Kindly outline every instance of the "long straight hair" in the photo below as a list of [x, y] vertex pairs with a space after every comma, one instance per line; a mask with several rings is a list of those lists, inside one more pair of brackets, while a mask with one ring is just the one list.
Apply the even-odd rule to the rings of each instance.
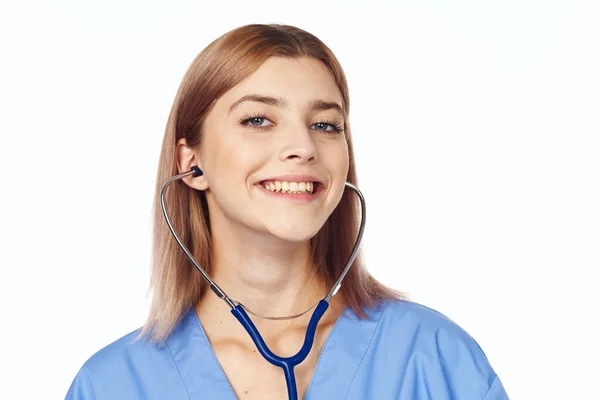
[[[153, 298], [148, 318], [140, 336], [146, 336], [156, 343], [163, 342], [186, 311], [199, 300], [208, 287], [200, 274], [185, 256], [170, 233], [160, 209], [160, 190], [163, 183], [177, 173], [176, 142], [184, 137], [190, 147], [198, 148], [202, 143], [204, 121], [216, 100], [254, 72], [270, 57], [283, 57], [288, 58], [311, 57], [322, 62], [330, 72], [342, 96], [344, 116], [348, 122], [349, 110], [349, 95], [345, 75], [338, 61], [330, 49], [312, 34], [293, 26], [272, 24], [268, 25], [255, 24], [240, 27], [225, 34], [208, 45], [194, 60], [185, 74], [176, 95], [167, 123], [158, 168], [153, 215], [154, 220], [151, 288]], [[312, 260], [322, 281], [331, 288], [342, 272], [353, 248], [360, 223], [360, 208], [355, 194], [346, 190], [340, 202], [316, 236], [311, 239]], [[172, 183], [165, 194], [165, 201], [174, 227], [199, 264], [211, 274], [211, 242], [208, 206], [204, 192], [192, 189], [180, 181]], [[361, 318], [365, 318], [363, 307], [373, 307], [385, 300], [401, 299], [404, 295], [381, 284], [366, 271], [359, 252], [340, 289], [346, 305]], [[349, 166], [347, 181], [357, 185], [354, 157], [349, 122], [345, 126], [349, 155]]]

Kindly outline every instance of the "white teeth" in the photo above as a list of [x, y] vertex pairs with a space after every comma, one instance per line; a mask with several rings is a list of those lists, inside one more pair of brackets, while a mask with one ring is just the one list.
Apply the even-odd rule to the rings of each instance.
[[313, 182], [297, 182], [275, 181], [270, 181], [262, 183], [264, 188], [270, 191], [285, 193], [292, 193], [296, 194], [309, 193], [313, 193], [314, 187]]

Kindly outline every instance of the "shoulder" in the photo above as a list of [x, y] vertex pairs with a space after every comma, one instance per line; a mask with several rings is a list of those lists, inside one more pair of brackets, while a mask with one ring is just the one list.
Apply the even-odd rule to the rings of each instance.
[[141, 329], [137, 329], [104, 347], [91, 356], [83, 365], [74, 379], [69, 389], [66, 399], [71, 400], [107, 398], [138, 398], [141, 387], [147, 382], [160, 381], [161, 375], [168, 374], [173, 367], [173, 360], [167, 345], [160, 346], [149, 341], [143, 337], [139, 337]]
[[458, 340], [469, 342], [473, 340], [466, 330], [447, 316], [436, 310], [419, 303], [406, 300], [398, 300], [384, 302], [378, 309], [372, 311], [374, 315], [380, 314], [380, 323], [386, 328], [392, 331], [396, 329], [401, 329], [405, 332], [418, 330], [420, 335], [431, 336], [441, 335]]
[[[429, 381], [431, 390], [439, 390], [439, 396], [447, 396], [450, 392], [452, 398], [472, 398], [481, 399], [496, 386], [501, 385], [483, 350], [476, 341], [466, 330], [439, 311], [415, 302], [400, 300], [386, 302], [379, 307], [368, 312], [369, 317], [377, 321], [377, 326], [372, 341], [373, 363], [396, 364], [405, 386], [416, 385]], [[467, 392], [472, 393], [473, 397], [463, 396]]]
[[402, 300], [386, 302], [380, 309], [379, 334], [383, 336], [388, 336], [398, 338], [401, 334], [403, 341], [410, 346], [411, 351], [438, 357], [440, 362], [450, 362], [466, 355], [470, 356], [475, 363], [489, 365], [486, 356], [477, 342], [468, 332], [455, 322], [440, 312], [434, 309], [415, 302]]
[[404, 300], [389, 301], [381, 305], [378, 309], [371, 311], [373, 317], [379, 317], [380, 332], [383, 334], [389, 334], [393, 335], [402, 332], [403, 336], [410, 335], [432, 342], [438, 343], [441, 345], [449, 345], [461, 343], [468, 346], [474, 346], [479, 349], [479, 346], [466, 330], [442, 313], [434, 309], [415, 302]]
[[116, 340], [102, 348], [90, 357], [83, 366], [83, 369], [92, 370], [98, 373], [113, 370], [115, 365], [133, 362], [140, 358], [152, 358], [160, 355], [164, 349], [140, 336], [141, 329], [137, 329]]

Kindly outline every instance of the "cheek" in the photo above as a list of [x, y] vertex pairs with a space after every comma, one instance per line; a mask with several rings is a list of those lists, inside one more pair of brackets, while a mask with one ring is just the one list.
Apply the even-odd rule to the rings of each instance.
[[241, 173], [248, 173], [252, 170], [256, 169], [264, 160], [264, 154], [267, 150], [265, 146], [252, 141], [241, 141], [232, 146], [229, 152], [229, 159], [239, 168]]
[[330, 148], [326, 158], [326, 167], [329, 171], [333, 179], [336, 183], [333, 192], [333, 197], [336, 207], [346, 190], [345, 185], [349, 168], [349, 158], [348, 149], [345, 143], [339, 145], [334, 149]]
[[328, 148], [323, 154], [325, 155], [323, 161], [327, 166], [328, 169], [336, 178], [345, 180], [346, 178], [349, 167], [349, 157], [348, 148], [345, 142], [340, 144], [334, 148]]
[[216, 147], [214, 153], [209, 156], [212, 175], [211, 188], [220, 196], [225, 195], [230, 196], [235, 192], [239, 197], [244, 192], [254, 176], [255, 171], [259, 169], [265, 162], [264, 158], [265, 149], [252, 141], [234, 140], [231, 138], [224, 137]]

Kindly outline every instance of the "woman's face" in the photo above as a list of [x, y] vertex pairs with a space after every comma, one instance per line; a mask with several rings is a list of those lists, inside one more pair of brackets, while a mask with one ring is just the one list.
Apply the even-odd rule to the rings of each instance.
[[205, 175], [206, 192], [213, 229], [223, 223], [295, 242], [308, 240], [316, 234], [336, 207], [342, 196], [349, 165], [347, 142], [345, 136], [341, 94], [327, 69], [320, 61], [310, 58], [291, 59], [271, 57], [253, 74], [219, 98], [205, 120], [203, 142], [198, 154], [198, 162]]

